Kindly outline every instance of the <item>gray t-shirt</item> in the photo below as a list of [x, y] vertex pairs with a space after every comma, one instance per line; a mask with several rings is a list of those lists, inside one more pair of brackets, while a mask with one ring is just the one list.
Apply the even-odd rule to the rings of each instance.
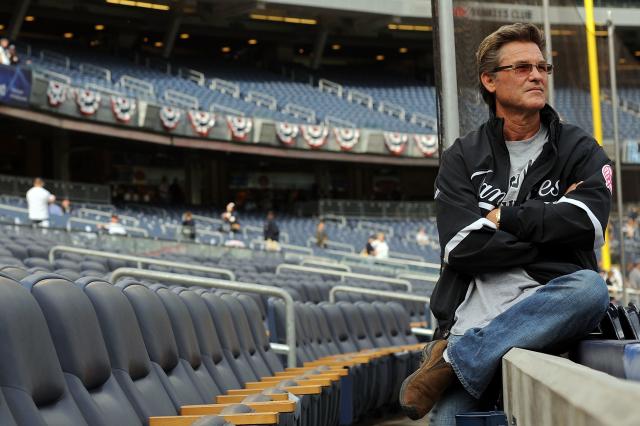
[[[456, 321], [450, 332], [455, 335], [461, 335], [471, 328], [483, 328], [494, 318], [512, 306], [533, 293], [540, 285], [537, 281], [533, 280], [521, 267], [517, 267], [503, 271], [492, 273], [485, 273], [476, 275], [470, 284], [464, 301], [455, 312]], [[532, 138], [521, 141], [507, 141], [506, 145], [509, 152], [511, 167], [510, 172], [509, 187], [501, 205], [506, 206], [514, 205], [527, 171], [542, 151], [544, 145], [548, 139], [548, 128], [542, 124], [540, 130]]]

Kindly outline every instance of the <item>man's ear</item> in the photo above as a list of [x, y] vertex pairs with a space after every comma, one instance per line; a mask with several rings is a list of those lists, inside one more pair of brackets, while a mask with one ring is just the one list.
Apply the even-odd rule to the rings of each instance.
[[481, 75], [481, 81], [486, 90], [490, 93], [495, 93], [496, 91], [495, 79], [496, 75], [495, 74], [487, 73], [486, 72]]

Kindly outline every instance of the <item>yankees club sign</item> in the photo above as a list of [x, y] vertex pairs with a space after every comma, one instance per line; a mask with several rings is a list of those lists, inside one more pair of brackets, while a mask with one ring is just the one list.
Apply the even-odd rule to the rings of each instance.
[[322, 147], [326, 143], [328, 135], [329, 129], [322, 124], [318, 125], [301, 125], [301, 129], [302, 135], [307, 144], [312, 148], [316, 149]]
[[437, 140], [435, 135], [415, 134], [414, 139], [419, 149], [425, 157], [432, 157], [436, 153], [438, 148], [437, 144]]
[[359, 136], [360, 134], [359, 129], [351, 128], [336, 127], [333, 129], [336, 140], [343, 151], [351, 151], [359, 141]]
[[276, 134], [281, 143], [287, 146], [292, 146], [295, 142], [299, 132], [299, 127], [297, 124], [293, 124], [285, 122], [276, 122]]
[[47, 97], [49, 105], [53, 107], [57, 107], [61, 104], [65, 102], [69, 86], [63, 83], [58, 82], [54, 81], [49, 81], [47, 92]]
[[178, 125], [180, 121], [182, 113], [180, 109], [168, 106], [163, 106], [159, 112], [160, 119], [162, 124], [165, 129], [170, 131], [175, 129]]
[[136, 100], [130, 98], [118, 96], [111, 96], [111, 102], [112, 112], [117, 120], [123, 123], [128, 123], [131, 119], [136, 109]]
[[390, 132], [384, 132], [383, 134], [386, 147], [392, 154], [400, 156], [405, 150], [407, 145], [408, 139], [408, 135], [404, 133]]
[[90, 116], [95, 114], [100, 107], [101, 97], [98, 92], [86, 89], [80, 89], [76, 91], [76, 102], [81, 113], [86, 116]]
[[199, 135], [204, 137], [208, 136], [210, 130], [215, 124], [215, 117], [213, 113], [209, 112], [193, 110], [189, 110], [188, 114], [189, 120], [194, 131]]
[[226, 118], [228, 127], [231, 133], [231, 136], [233, 140], [243, 141], [247, 140], [252, 128], [252, 119], [247, 117], [239, 116], [234, 116], [228, 115]]

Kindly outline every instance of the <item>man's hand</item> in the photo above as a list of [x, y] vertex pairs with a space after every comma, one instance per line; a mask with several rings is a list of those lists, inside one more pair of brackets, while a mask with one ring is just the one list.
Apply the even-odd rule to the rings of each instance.
[[499, 211], [499, 208], [497, 208], [491, 211], [486, 215], [486, 219], [487, 219], [496, 225], [497, 228], [499, 225], [499, 221], [497, 216]]
[[566, 191], [564, 195], [566, 195], [568, 194], [577, 188], [583, 181], [582, 181], [575, 183], [569, 186], [569, 187]]

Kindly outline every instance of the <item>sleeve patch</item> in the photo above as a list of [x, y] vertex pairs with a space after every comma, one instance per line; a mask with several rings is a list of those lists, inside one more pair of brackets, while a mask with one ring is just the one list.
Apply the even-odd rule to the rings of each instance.
[[612, 167], [608, 164], [602, 167], [602, 174], [605, 181], [606, 186], [612, 194], [612, 186], [613, 188], [612, 179], [612, 174], [613, 176]]

